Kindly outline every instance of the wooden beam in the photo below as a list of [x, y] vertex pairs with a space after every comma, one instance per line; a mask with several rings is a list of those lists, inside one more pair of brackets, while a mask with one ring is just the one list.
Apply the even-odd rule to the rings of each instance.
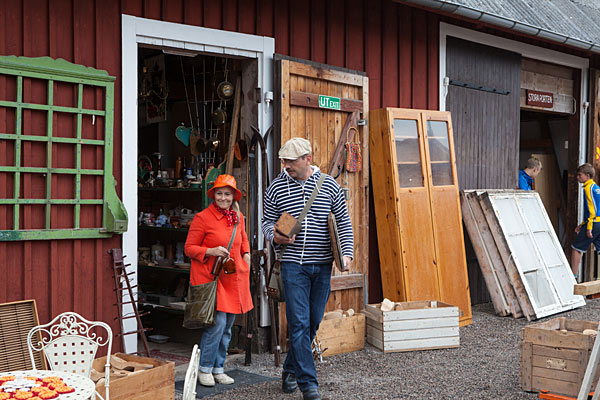
[[[319, 105], [319, 94], [310, 93], [298, 91], [290, 91], [290, 105], [313, 108], [321, 108]], [[352, 112], [356, 111], [361, 112], [363, 111], [363, 102], [359, 100], [352, 99], [346, 98], [340, 98], [340, 111], [345, 112]]]
[[358, 288], [364, 288], [364, 274], [355, 273], [352, 274], [332, 276], [331, 281], [331, 291], [335, 291], [347, 289]]
[[584, 295], [582, 296], [592, 295], [600, 293], [600, 280], [596, 280], [594, 281], [586, 282], [574, 285], [574, 294], [577, 295]]

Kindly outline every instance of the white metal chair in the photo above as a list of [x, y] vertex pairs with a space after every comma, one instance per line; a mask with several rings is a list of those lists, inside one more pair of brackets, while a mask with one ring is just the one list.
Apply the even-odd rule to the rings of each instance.
[[[106, 323], [90, 321], [73, 312], [66, 312], [57, 316], [48, 324], [36, 326], [29, 331], [27, 340], [30, 357], [34, 370], [35, 366], [33, 351], [42, 351], [46, 358], [51, 370], [69, 372], [85, 376], [90, 378], [92, 366], [98, 347], [107, 346], [107, 354], [105, 368], [105, 395], [104, 400], [109, 400], [110, 357], [112, 344], [112, 330]], [[41, 333], [41, 340], [37, 341], [37, 332]], [[101, 333], [97, 332], [96, 328], [100, 328]], [[97, 393], [95, 394], [101, 398], [103, 397]]]
[[183, 390], [183, 395], [182, 400], [196, 400], [196, 392], [197, 378], [199, 365], [200, 355], [200, 351], [196, 343], [193, 348], [192, 353], [188, 367], [186, 373]]

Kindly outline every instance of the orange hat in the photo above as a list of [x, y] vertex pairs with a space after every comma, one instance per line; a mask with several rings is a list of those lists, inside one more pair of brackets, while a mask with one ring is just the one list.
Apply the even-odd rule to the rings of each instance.
[[241, 198], [241, 192], [237, 188], [236, 180], [232, 175], [223, 174], [218, 176], [215, 182], [213, 187], [207, 191], [208, 197], [214, 199], [214, 190], [221, 187], [231, 187], [235, 192], [234, 199], [238, 202]]

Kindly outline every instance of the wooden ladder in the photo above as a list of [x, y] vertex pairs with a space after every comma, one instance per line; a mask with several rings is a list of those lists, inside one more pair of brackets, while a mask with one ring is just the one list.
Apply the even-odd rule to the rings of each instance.
[[[145, 353], [146, 357], [151, 357], [145, 332], [153, 329], [151, 328], [144, 328], [140, 317], [149, 314], [149, 312], [139, 313], [132, 289], [137, 287], [137, 285], [132, 287], [129, 277], [133, 272], [127, 272], [126, 267], [132, 264], [124, 264], [125, 257], [122, 253], [122, 249], [118, 248], [114, 248], [108, 251], [112, 254], [113, 262], [113, 272], [117, 301], [116, 305], [118, 310], [118, 317], [121, 327], [121, 332], [116, 336], [121, 336], [123, 348], [125, 350], [125, 343], [124, 339], [126, 335], [135, 334], [140, 334], [144, 348], [144, 352], [138, 352], [134, 354], [140, 354]], [[136, 317], [137, 325], [137, 329], [131, 331], [125, 332], [124, 325], [124, 320]], [[123, 304], [132, 304], [133, 312], [123, 316]], [[129, 301], [123, 302], [123, 292], [127, 292], [129, 296]]]

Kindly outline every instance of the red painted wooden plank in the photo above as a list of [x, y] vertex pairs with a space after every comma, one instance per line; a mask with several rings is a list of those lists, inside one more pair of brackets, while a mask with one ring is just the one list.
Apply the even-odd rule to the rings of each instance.
[[337, 0], [327, 1], [327, 35], [326, 46], [327, 52], [326, 63], [332, 65], [344, 67], [344, 55], [345, 51], [344, 44], [344, 23], [345, 5], [343, 1]]
[[412, 8], [405, 6], [398, 6], [399, 28], [398, 32], [399, 54], [399, 106], [405, 108], [413, 108], [412, 99], [412, 32]]
[[289, 55], [290, 44], [289, 42], [290, 38], [289, 25], [289, 13], [288, 15], [289, 8], [288, 6], [289, 0], [280, 0], [275, 3], [274, 12], [274, 26], [275, 48], [275, 52], [280, 54]]
[[5, 23], [2, 31], [3, 36], [0, 40], [4, 42], [4, 50], [2, 54], [9, 55], [23, 55], [23, 41], [22, 16], [23, 6], [22, 1], [6, 1], [1, 4], [5, 11]]
[[178, 23], [182, 23], [184, 19], [183, 14], [183, 0], [162, 0], [162, 7], [161, 5], [162, 13], [162, 20], [170, 22]]
[[94, 14], [94, 0], [79, 0], [73, 3], [73, 17], [74, 21], [73, 28], [74, 63], [90, 66], [95, 65], [95, 54], [96, 44], [95, 40], [96, 24], [94, 18], [88, 17]]
[[[356, 70], [363, 71], [364, 69], [364, 42], [363, 31], [364, 27], [363, 18], [363, 4], [362, 0], [348, 0], [345, 25], [345, 45], [346, 49], [345, 54], [345, 67]], [[374, 5], [370, 3], [369, 7], [373, 7]]]
[[290, 18], [290, 56], [307, 60], [310, 56], [310, 23], [309, 2], [305, 1], [292, 1], [289, 8]]
[[49, 278], [48, 280], [49, 286], [50, 314], [52, 317], [66, 310], [63, 310], [60, 297], [66, 297], [62, 291], [61, 281], [67, 274], [68, 264], [59, 265], [58, 250], [58, 240], [53, 240], [49, 242], [49, 254], [48, 261], [49, 267], [48, 272]]
[[273, 4], [273, 0], [265, 0], [263, 1], [258, 1], [256, 9], [257, 9], [256, 16], [256, 34], [263, 36], [273, 37], [274, 27], [273, 18], [274, 8]]
[[204, 26], [210, 28], [218, 29], [222, 29], [222, 19], [221, 15], [222, 11], [222, 5], [221, 0], [211, 0], [209, 1], [205, 1], [203, 5], [204, 7]]
[[[383, 8], [382, 37], [382, 55], [381, 59], [382, 67], [382, 96], [382, 107], [399, 107], [398, 93], [398, 68], [398, 15], [397, 11], [398, 5], [389, 0], [385, 0]], [[370, 85], [370, 90], [373, 90], [373, 85]]]
[[413, 41], [412, 66], [413, 70], [412, 83], [412, 108], [425, 109], [427, 106], [427, 81], [428, 77], [427, 72], [427, 56], [428, 52], [427, 41], [427, 20], [425, 11], [421, 10], [415, 10], [413, 14]]
[[365, 70], [369, 78], [369, 107], [373, 109], [381, 108], [381, 96], [382, 52], [382, 8], [380, 2], [371, 2], [365, 11], [366, 15], [365, 24]]
[[190, 25], [198, 26], [202, 26], [203, 12], [203, 0], [184, 0], [184, 23]]
[[256, 15], [257, 9], [256, 0], [245, 0], [238, 3], [236, 7], [238, 16], [238, 31], [244, 33], [251, 34], [255, 34], [256, 30]]
[[161, 0], [143, 0], [143, 18], [156, 19], [158, 20], [161, 19]]
[[429, 13], [427, 16], [427, 24], [428, 32], [427, 34], [428, 58], [427, 62], [428, 66], [427, 86], [428, 90], [427, 97], [427, 108], [433, 110], [439, 110], [439, 83], [439, 19], [437, 15]]
[[222, 0], [222, 29], [229, 31], [237, 31], [238, 26], [237, 15], [237, 0]]
[[121, 11], [123, 14], [141, 17], [143, 16], [143, 0], [121, 0]]
[[321, 63], [326, 63], [326, 43], [325, 39], [326, 35], [326, 3], [318, 0], [312, 0], [310, 7], [310, 60]]

